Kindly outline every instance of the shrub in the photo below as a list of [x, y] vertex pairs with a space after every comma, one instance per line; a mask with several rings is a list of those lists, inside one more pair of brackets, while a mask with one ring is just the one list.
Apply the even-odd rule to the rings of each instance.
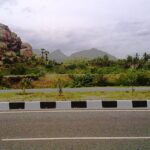
[[75, 87], [89, 87], [93, 86], [93, 83], [94, 75], [90, 74], [88, 74], [80, 76], [70, 75], [70, 79], [71, 77], [73, 81], [72, 86]]
[[3, 74], [1, 72], [0, 74], [0, 85], [2, 82], [3, 78]]
[[144, 73], [138, 73], [137, 76], [136, 85], [145, 86], [150, 86], [150, 76], [149, 76]]
[[125, 86], [131, 86], [136, 85], [136, 82], [137, 74], [132, 73], [128, 73], [126, 74], [122, 73], [121, 75], [120, 73], [120, 77], [116, 80], [116, 85]]
[[108, 86], [109, 84], [107, 78], [103, 75], [99, 75], [95, 77], [94, 81], [94, 85], [97, 86]]
[[23, 80], [22, 78], [20, 85], [21, 83], [21, 87], [23, 91], [23, 93], [26, 93], [26, 88], [32, 87], [31, 86], [31, 79], [29, 78], [24, 78]]
[[27, 71], [27, 68], [23, 65], [25, 64], [15, 64], [17, 65], [13, 66], [10, 72], [12, 75], [25, 75]]
[[77, 65], [76, 67], [76, 64], [69, 64], [71, 65], [67, 65], [66, 68], [68, 70], [72, 70], [76, 69]]

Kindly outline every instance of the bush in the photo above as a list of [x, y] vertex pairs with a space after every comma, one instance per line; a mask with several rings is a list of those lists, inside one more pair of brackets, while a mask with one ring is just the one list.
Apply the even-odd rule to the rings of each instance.
[[26, 72], [26, 74], [31, 75], [36, 75], [41, 76], [45, 75], [45, 70], [42, 68], [30, 68], [32, 69], [28, 69]]
[[137, 76], [136, 85], [145, 86], [150, 86], [150, 77], [144, 73], [138, 73]]
[[10, 72], [12, 75], [25, 75], [27, 71], [27, 68], [23, 65], [25, 64], [15, 64], [17, 65], [13, 66]]
[[117, 85], [130, 86], [149, 86], [150, 84], [150, 75], [147, 74], [143, 72], [128, 72], [125, 74], [120, 74], [120, 76], [118, 80], [117, 79], [115, 84]]
[[103, 75], [97, 75], [99, 76], [95, 77], [94, 81], [94, 85], [97, 86], [108, 86], [109, 84], [107, 78]]
[[115, 84], [121, 86], [131, 86], [136, 85], [136, 81], [137, 75], [136, 73], [129, 73], [125, 74], [123, 73], [119, 75], [121, 76], [117, 79]]
[[0, 74], [0, 85], [2, 82], [3, 78], [3, 74], [1, 72]]
[[71, 77], [73, 81], [72, 86], [75, 87], [89, 87], [93, 86], [93, 80], [95, 76], [91, 74], [85, 74], [87, 75], [80, 76], [70, 75], [70, 79]]
[[68, 70], [72, 70], [76, 69], [77, 65], [76, 67], [76, 64], [69, 64], [71, 65], [67, 65], [66, 68]]

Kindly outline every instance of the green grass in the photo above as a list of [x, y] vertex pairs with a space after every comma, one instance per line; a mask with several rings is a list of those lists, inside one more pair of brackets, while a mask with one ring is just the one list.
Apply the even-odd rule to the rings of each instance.
[[54, 92], [46, 93], [36, 92], [38, 93], [28, 93], [24, 94], [20, 93], [1, 93], [0, 96], [0, 100], [1, 102], [8, 101], [56, 101], [79, 100], [79, 101], [84, 100], [131, 100], [141, 100], [150, 99], [150, 91], [146, 91], [136, 92], [133, 93], [133, 97], [131, 92], [125, 91], [127, 92], [67, 92], [63, 93], [63, 96], [58, 96], [58, 93]]

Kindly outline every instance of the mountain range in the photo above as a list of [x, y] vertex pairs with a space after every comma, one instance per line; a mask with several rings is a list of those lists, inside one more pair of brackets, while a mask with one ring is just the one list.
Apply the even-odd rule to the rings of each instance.
[[[79, 59], [83, 58], [88, 59], [93, 59], [99, 57], [104, 57], [106, 55], [110, 58], [108, 59], [115, 60], [116, 58], [117, 57], [110, 55], [110, 54], [103, 51], [99, 50], [95, 48], [91, 48], [93, 49], [84, 50], [77, 52], [74, 53], [69, 56], [66, 56], [62, 51], [58, 49], [54, 51], [49, 54], [49, 59], [54, 60], [58, 62], [62, 62], [66, 60], [75, 59]], [[33, 50], [36, 55], [41, 55], [41, 51], [36, 49], [37, 50]]]

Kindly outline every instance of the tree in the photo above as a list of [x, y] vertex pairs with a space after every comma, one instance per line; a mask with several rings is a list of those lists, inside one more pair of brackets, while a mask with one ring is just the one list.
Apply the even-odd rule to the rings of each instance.
[[49, 51], [45, 51], [45, 53], [46, 59], [45, 57], [46, 61], [48, 61], [48, 57]]
[[59, 96], [62, 96], [63, 92], [62, 86], [63, 86], [61, 79], [58, 79], [58, 88]]
[[29, 78], [25, 78], [21, 80], [21, 85], [23, 93], [24, 95], [26, 92], [26, 88], [29, 88], [31, 85], [31, 79]]
[[127, 66], [130, 68], [132, 66], [133, 62], [133, 57], [129, 55], [129, 57], [128, 55], [126, 62], [127, 60]]
[[131, 93], [132, 91], [132, 96], [133, 98], [133, 94], [135, 90], [134, 87], [136, 85], [137, 77], [135, 70], [136, 69], [131, 69], [128, 76], [128, 81], [131, 86], [131, 91], [132, 89]]
[[42, 55], [42, 59], [44, 59], [44, 57], [45, 49], [43, 47], [41, 50]]
[[143, 54], [143, 58], [144, 62], [147, 62], [150, 58], [150, 57], [146, 52]]
[[105, 56], [102, 58], [102, 67], [107, 66], [109, 66], [109, 59], [107, 55], [103, 55]]

